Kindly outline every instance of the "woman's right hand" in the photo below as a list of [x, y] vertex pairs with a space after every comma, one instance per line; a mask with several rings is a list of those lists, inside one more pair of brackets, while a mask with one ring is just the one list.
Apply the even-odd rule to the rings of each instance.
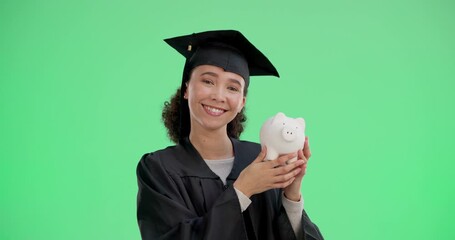
[[286, 164], [287, 161], [297, 156], [293, 153], [281, 156], [274, 160], [268, 161], [264, 161], [267, 152], [264, 146], [257, 158], [247, 167], [241, 172], [238, 178], [234, 183], [234, 187], [250, 198], [252, 195], [276, 188], [284, 188], [290, 185], [294, 180], [296, 175], [298, 175], [301, 170], [300, 166], [304, 164], [304, 160], [298, 160], [290, 164]]

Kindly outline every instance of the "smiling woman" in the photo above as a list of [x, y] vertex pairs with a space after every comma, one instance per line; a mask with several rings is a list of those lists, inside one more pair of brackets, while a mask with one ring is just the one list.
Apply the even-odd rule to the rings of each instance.
[[[169, 44], [186, 57], [181, 86], [170, 102], [166, 102], [162, 116], [169, 135], [176, 145], [144, 155], [138, 164], [137, 173], [139, 185], [137, 215], [140, 230], [143, 239], [237, 239], [241, 240], [262, 239], [268, 240], [291, 239], [323, 239], [318, 227], [311, 222], [303, 207], [303, 200], [300, 194], [300, 187], [306, 168], [306, 163], [310, 155], [308, 141], [305, 142], [305, 150], [283, 156], [271, 161], [264, 161], [266, 151], [256, 143], [237, 140], [243, 130], [243, 123], [246, 119], [243, 113], [250, 76], [259, 75], [271, 75], [278, 76], [278, 72], [268, 59], [257, 49], [238, 30], [204, 32], [165, 40]], [[284, 164], [290, 159], [298, 156], [298, 160], [289, 164]]]

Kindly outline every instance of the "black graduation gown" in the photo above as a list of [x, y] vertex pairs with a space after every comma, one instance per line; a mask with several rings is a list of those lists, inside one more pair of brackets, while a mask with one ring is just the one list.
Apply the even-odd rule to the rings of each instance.
[[242, 170], [256, 158], [261, 149], [259, 144], [235, 139], [231, 139], [235, 154], [233, 169], [228, 177], [226, 187], [216, 174], [211, 171], [189, 140], [185, 139], [175, 146], [144, 155], [139, 162], [137, 169], [138, 184], [139, 188], [137, 202], [137, 217], [142, 239], [146, 240], [157, 239], [185, 240], [206, 239], [222, 240], [227, 239], [244, 240], [248, 239], [269, 240], [300, 239], [323, 239], [318, 227], [311, 222], [304, 210], [301, 224], [305, 235], [296, 237], [281, 201], [281, 190], [275, 189], [251, 196], [252, 204], [242, 213], [239, 201], [232, 184], [237, 178]]

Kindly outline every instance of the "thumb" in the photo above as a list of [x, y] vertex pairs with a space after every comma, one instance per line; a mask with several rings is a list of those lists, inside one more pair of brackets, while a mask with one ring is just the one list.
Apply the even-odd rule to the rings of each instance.
[[261, 149], [261, 151], [257, 157], [253, 162], [254, 163], [258, 163], [264, 161], [264, 160], [266, 156], [267, 151], [266, 146], [263, 146]]

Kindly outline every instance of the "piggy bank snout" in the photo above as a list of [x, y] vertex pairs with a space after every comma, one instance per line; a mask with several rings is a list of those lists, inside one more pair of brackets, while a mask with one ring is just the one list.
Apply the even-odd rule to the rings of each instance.
[[294, 141], [296, 139], [297, 135], [297, 129], [293, 129], [288, 127], [284, 127], [282, 130], [282, 136], [285, 141], [290, 142]]

